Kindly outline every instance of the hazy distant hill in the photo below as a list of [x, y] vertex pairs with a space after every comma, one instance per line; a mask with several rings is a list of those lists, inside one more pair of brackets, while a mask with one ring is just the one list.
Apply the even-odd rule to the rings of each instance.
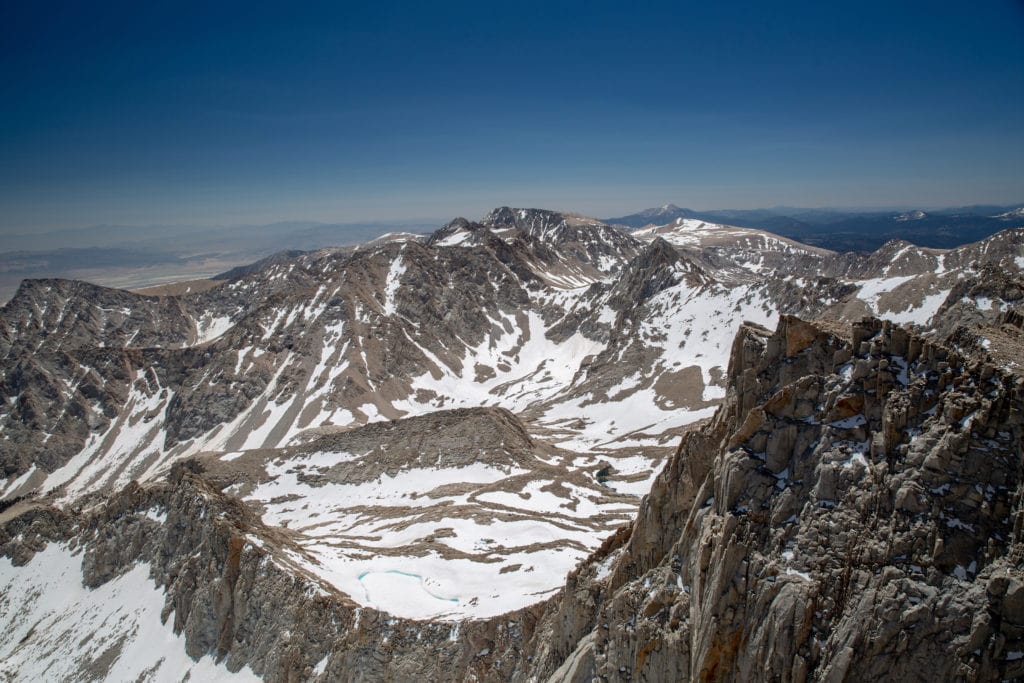
[[0, 302], [12, 297], [22, 279], [56, 277], [80, 279], [110, 286], [133, 288], [179, 280], [207, 277], [287, 250], [304, 251], [325, 247], [361, 243], [395, 230], [428, 232], [437, 226], [427, 221], [329, 224], [297, 221], [225, 227], [211, 226], [96, 226], [45, 233], [5, 236], [0, 244]]

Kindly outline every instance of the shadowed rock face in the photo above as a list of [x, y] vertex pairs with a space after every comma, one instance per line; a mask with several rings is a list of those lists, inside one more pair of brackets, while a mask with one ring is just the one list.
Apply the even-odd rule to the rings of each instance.
[[[245, 666], [268, 680], [403, 680], [444, 678], [494, 680], [747, 680], [1012, 679], [1024, 675], [1024, 541], [1021, 528], [1023, 387], [1021, 378], [872, 318], [849, 328], [826, 328], [786, 316], [775, 331], [746, 325], [733, 343], [726, 398], [711, 423], [685, 436], [641, 506], [639, 515], [577, 569], [559, 594], [539, 604], [493, 619], [447, 624], [400, 620], [355, 605], [302, 570], [293, 559], [304, 551], [287, 533], [265, 526], [249, 508], [213, 487], [199, 465], [177, 466], [168, 482], [127, 489], [84, 517], [46, 508], [20, 515], [0, 531], [0, 550], [22, 566], [47, 544], [67, 540], [84, 552], [83, 579], [88, 586], [103, 586], [140, 560], [150, 565], [157, 584], [167, 587], [165, 610], [193, 656], [216, 654], [231, 671]], [[499, 413], [474, 415], [488, 424], [513, 426]]]

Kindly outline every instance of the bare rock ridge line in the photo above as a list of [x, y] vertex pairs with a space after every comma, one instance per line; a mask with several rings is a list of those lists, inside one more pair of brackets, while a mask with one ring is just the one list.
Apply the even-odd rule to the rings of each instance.
[[[80, 554], [83, 582], [94, 589], [116, 582], [140, 562], [165, 592], [162, 614], [194, 657], [212, 656], [230, 671], [247, 670], [267, 680], [405, 680], [424, 679], [533, 680], [764, 680], [873, 680], [896, 677], [985, 681], [1024, 677], [1024, 489], [1024, 379], [1011, 371], [874, 318], [848, 326], [812, 323], [785, 315], [774, 331], [755, 325], [742, 326], [731, 347], [726, 396], [711, 421], [684, 436], [640, 505], [636, 521], [617, 532], [571, 574], [562, 590], [540, 603], [493, 618], [450, 623], [405, 620], [359, 605], [295, 564], [305, 550], [286, 531], [264, 524], [254, 510], [223, 491], [198, 460], [179, 462], [166, 480], [129, 486], [88, 512], [44, 506], [16, 517], [0, 530], [0, 549], [13, 567], [32, 568], [56, 546]], [[470, 411], [445, 417], [481, 419], [530, 446], [510, 413]], [[47, 646], [47, 634], [15, 626], [23, 648]], [[413, 419], [360, 428], [399, 431]]]
[[[772, 326], [780, 313], [851, 321], [872, 314], [933, 329], [937, 338], [948, 338], [960, 320], [972, 329], [989, 327], [991, 352], [1007, 356], [998, 318], [1022, 300], [1023, 230], [1007, 230], [979, 243], [950, 250], [923, 249], [893, 241], [872, 255], [833, 254], [763, 232], [686, 219], [629, 235], [593, 219], [548, 211], [502, 207], [476, 223], [457, 218], [421, 244], [413, 237], [350, 249], [336, 249], [271, 259], [208, 290], [174, 296], [148, 296], [63, 280], [26, 281], [3, 310], [0, 332], [0, 499], [62, 489], [68, 496], [127, 482], [202, 451], [286, 446], [307, 433], [459, 406], [444, 392], [455, 379], [479, 386], [481, 398], [460, 405], [499, 404], [516, 412], [534, 411], [549, 431], [568, 431], [559, 423], [557, 406], [602, 399], [601, 392], [620, 385], [624, 394], [654, 389], [653, 401], [662, 407], [679, 401], [659, 391], [668, 373], [700, 368], [699, 393], [685, 401], [698, 411], [721, 396], [720, 376], [737, 320], [752, 319]], [[522, 367], [521, 351], [553, 354], [558, 343], [568, 359], [559, 378], [550, 365]], [[695, 335], [684, 340], [664, 334], [668, 325], [682, 320]], [[119, 461], [108, 476], [93, 471], [100, 460]], [[670, 420], [658, 417], [659, 428], [642, 434], [663, 436]], [[628, 432], [617, 424], [612, 441]], [[624, 377], [621, 368], [632, 365], [635, 373]]]

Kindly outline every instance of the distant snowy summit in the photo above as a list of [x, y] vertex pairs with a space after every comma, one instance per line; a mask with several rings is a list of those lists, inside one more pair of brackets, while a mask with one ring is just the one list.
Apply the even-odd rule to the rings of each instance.
[[994, 218], [1005, 220], [1019, 220], [1024, 219], [1024, 207], [1020, 207], [997, 215]]
[[692, 218], [698, 216], [695, 211], [670, 203], [658, 207], [646, 209], [637, 213], [619, 217], [605, 219], [606, 223], [627, 228], [640, 228], [652, 225], [663, 225], [681, 218]]
[[1009, 227], [1021, 227], [1024, 223], [1024, 209], [1018, 205], [980, 205], [934, 209], [847, 209], [780, 207], [756, 209], [728, 209], [695, 211], [669, 204], [624, 216], [605, 219], [606, 223], [629, 230], [665, 225], [680, 219], [690, 219], [707, 223], [766, 231], [813, 246], [839, 252], [868, 252], [878, 249], [891, 240], [905, 240], [921, 247], [950, 249], [985, 239]]

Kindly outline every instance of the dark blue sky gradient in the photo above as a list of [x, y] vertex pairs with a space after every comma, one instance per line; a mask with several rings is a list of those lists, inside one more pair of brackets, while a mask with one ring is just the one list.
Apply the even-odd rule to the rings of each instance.
[[62, 3], [8, 3], [0, 24], [0, 233], [102, 223], [234, 223], [300, 219], [343, 221], [477, 215], [495, 204], [544, 206], [611, 216], [670, 201], [700, 209], [766, 206], [943, 206], [980, 202], [1024, 202], [1024, 2], [1009, 0], [977, 2], [432, 3]]

